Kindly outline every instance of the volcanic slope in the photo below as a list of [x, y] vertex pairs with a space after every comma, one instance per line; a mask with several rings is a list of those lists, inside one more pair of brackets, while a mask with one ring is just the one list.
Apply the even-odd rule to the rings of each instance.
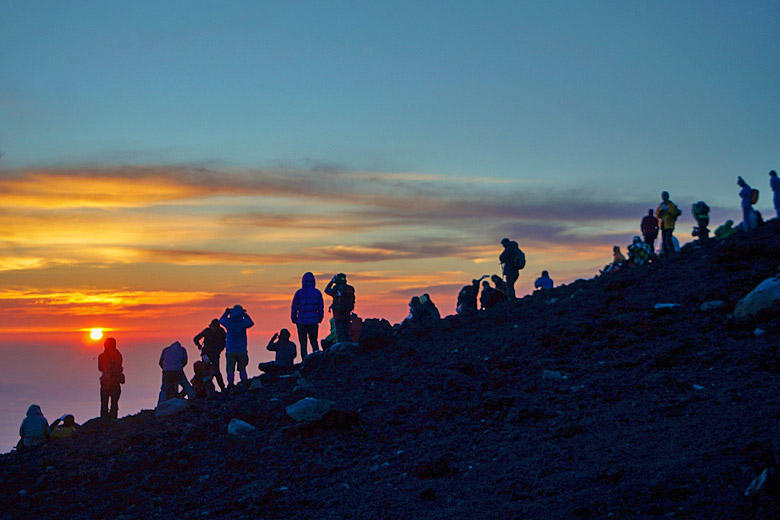
[[[69, 440], [55, 442], [34, 453], [11, 453], [0, 456], [0, 518], [182, 518], [400, 518], [433, 519], [472, 518], [775, 518], [780, 510], [771, 484], [753, 498], [743, 493], [760, 471], [773, 464], [780, 423], [780, 363], [777, 346], [780, 318], [771, 313], [743, 323], [728, 318], [737, 301], [780, 266], [780, 226], [773, 220], [759, 230], [700, 247], [689, 246], [669, 261], [568, 284], [471, 317], [451, 316], [427, 327], [398, 332], [393, 346], [337, 358], [300, 379], [263, 380], [263, 387], [196, 401], [183, 413], [158, 419], [151, 410], [110, 423], [90, 421]], [[285, 406], [308, 396], [333, 401], [335, 411], [315, 423], [297, 424], [285, 414]], [[226, 426], [235, 417], [257, 428], [240, 436], [228, 435]], [[702, 302], [724, 300], [722, 311], [701, 311]], [[654, 310], [657, 303], [680, 304], [672, 309]], [[453, 302], [438, 302], [444, 310]]]

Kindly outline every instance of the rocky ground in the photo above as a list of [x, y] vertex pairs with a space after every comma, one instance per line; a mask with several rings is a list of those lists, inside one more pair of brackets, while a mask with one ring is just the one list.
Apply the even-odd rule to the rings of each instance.
[[[738, 235], [721, 244], [687, 248], [667, 262], [576, 282], [472, 317], [449, 317], [426, 328], [402, 330], [392, 346], [335, 356], [301, 378], [265, 379], [261, 389], [245, 389], [195, 402], [184, 412], [159, 419], [152, 410], [113, 422], [90, 421], [72, 439], [53, 443], [35, 453], [11, 453], [0, 456], [0, 518], [192, 519], [197, 518], [404, 518], [427, 519], [478, 518], [778, 518], [777, 488], [771, 482], [754, 496], [745, 497], [745, 489], [764, 468], [774, 465], [774, 449], [780, 439], [780, 361], [777, 342], [780, 315], [769, 312], [745, 322], [729, 318], [735, 304], [761, 281], [776, 274], [780, 261], [780, 226], [773, 221], [750, 235]], [[317, 422], [297, 423], [285, 413], [285, 406], [308, 396], [330, 400], [334, 409]], [[243, 435], [229, 435], [228, 423], [236, 417], [257, 428]], [[701, 305], [714, 299], [726, 302], [719, 310], [701, 311]], [[677, 303], [679, 307], [655, 310], [656, 303]]]

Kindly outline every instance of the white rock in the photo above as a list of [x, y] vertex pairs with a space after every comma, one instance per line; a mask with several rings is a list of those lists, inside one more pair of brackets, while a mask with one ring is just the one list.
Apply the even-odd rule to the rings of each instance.
[[682, 305], [675, 303], [658, 303], [654, 305], [654, 309], [657, 310], [670, 310], [679, 308]]
[[158, 404], [156, 408], [156, 417], [162, 417], [172, 415], [180, 412], [186, 409], [189, 404], [187, 400], [176, 398], [174, 398]]
[[737, 319], [744, 319], [753, 316], [762, 311], [769, 310], [780, 310], [780, 281], [780, 277], [773, 277], [763, 281], [754, 289], [738, 302], [734, 310], [734, 317]]
[[228, 433], [232, 435], [238, 435], [250, 432], [255, 430], [255, 427], [237, 418], [233, 418], [230, 422], [228, 426]]
[[769, 469], [764, 469], [761, 474], [760, 474], [753, 480], [744, 493], [745, 496], [750, 496], [755, 494], [759, 492], [767, 481], [769, 473]]
[[299, 422], [305, 422], [317, 420], [325, 415], [329, 411], [333, 404], [331, 401], [323, 400], [311, 397], [307, 397], [299, 401], [286, 407], [285, 410], [288, 416]]

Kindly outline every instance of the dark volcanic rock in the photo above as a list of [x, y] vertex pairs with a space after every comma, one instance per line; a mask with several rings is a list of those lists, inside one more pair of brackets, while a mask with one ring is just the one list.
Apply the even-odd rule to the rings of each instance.
[[[180, 413], [159, 419], [150, 410], [115, 422], [89, 421], [69, 440], [53, 443], [35, 452], [0, 455], [0, 519], [33, 518], [192, 519], [278, 518], [355, 519], [393, 518], [438, 519], [467, 518], [777, 518], [780, 512], [776, 479], [748, 498], [743, 492], [764, 469], [774, 467], [780, 430], [780, 360], [777, 343], [780, 321], [776, 315], [759, 316], [747, 322], [733, 321], [720, 312], [701, 311], [703, 303], [719, 299], [727, 310], [776, 270], [780, 262], [780, 226], [774, 220], [750, 235], [737, 235], [723, 243], [688, 246], [666, 262], [573, 283], [471, 316], [448, 317], [424, 330], [403, 330], [395, 334], [379, 321], [362, 328], [375, 339], [358, 349], [312, 359], [304, 377], [266, 378], [259, 390], [241, 390], [196, 402]], [[312, 423], [296, 424], [283, 410], [303, 395], [334, 402], [334, 408]], [[227, 435], [230, 419], [238, 418], [258, 428], [240, 436]], [[673, 312], [654, 311], [658, 302], [678, 303]], [[543, 378], [545, 370], [560, 377]]]

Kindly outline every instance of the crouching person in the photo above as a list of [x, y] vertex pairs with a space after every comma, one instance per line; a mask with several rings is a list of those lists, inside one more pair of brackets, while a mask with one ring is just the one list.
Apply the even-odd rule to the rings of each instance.
[[189, 399], [194, 399], [195, 395], [194, 391], [183, 370], [188, 361], [186, 349], [177, 341], [162, 350], [159, 364], [162, 369], [162, 384], [158, 404], [178, 396], [178, 387], [180, 384]]
[[286, 374], [291, 373], [294, 367], [294, 361], [297, 354], [297, 349], [295, 344], [290, 339], [290, 332], [283, 328], [279, 333], [275, 333], [267, 346], [267, 350], [271, 351], [276, 353], [275, 361], [262, 363], [257, 366], [262, 372], [274, 374]]

